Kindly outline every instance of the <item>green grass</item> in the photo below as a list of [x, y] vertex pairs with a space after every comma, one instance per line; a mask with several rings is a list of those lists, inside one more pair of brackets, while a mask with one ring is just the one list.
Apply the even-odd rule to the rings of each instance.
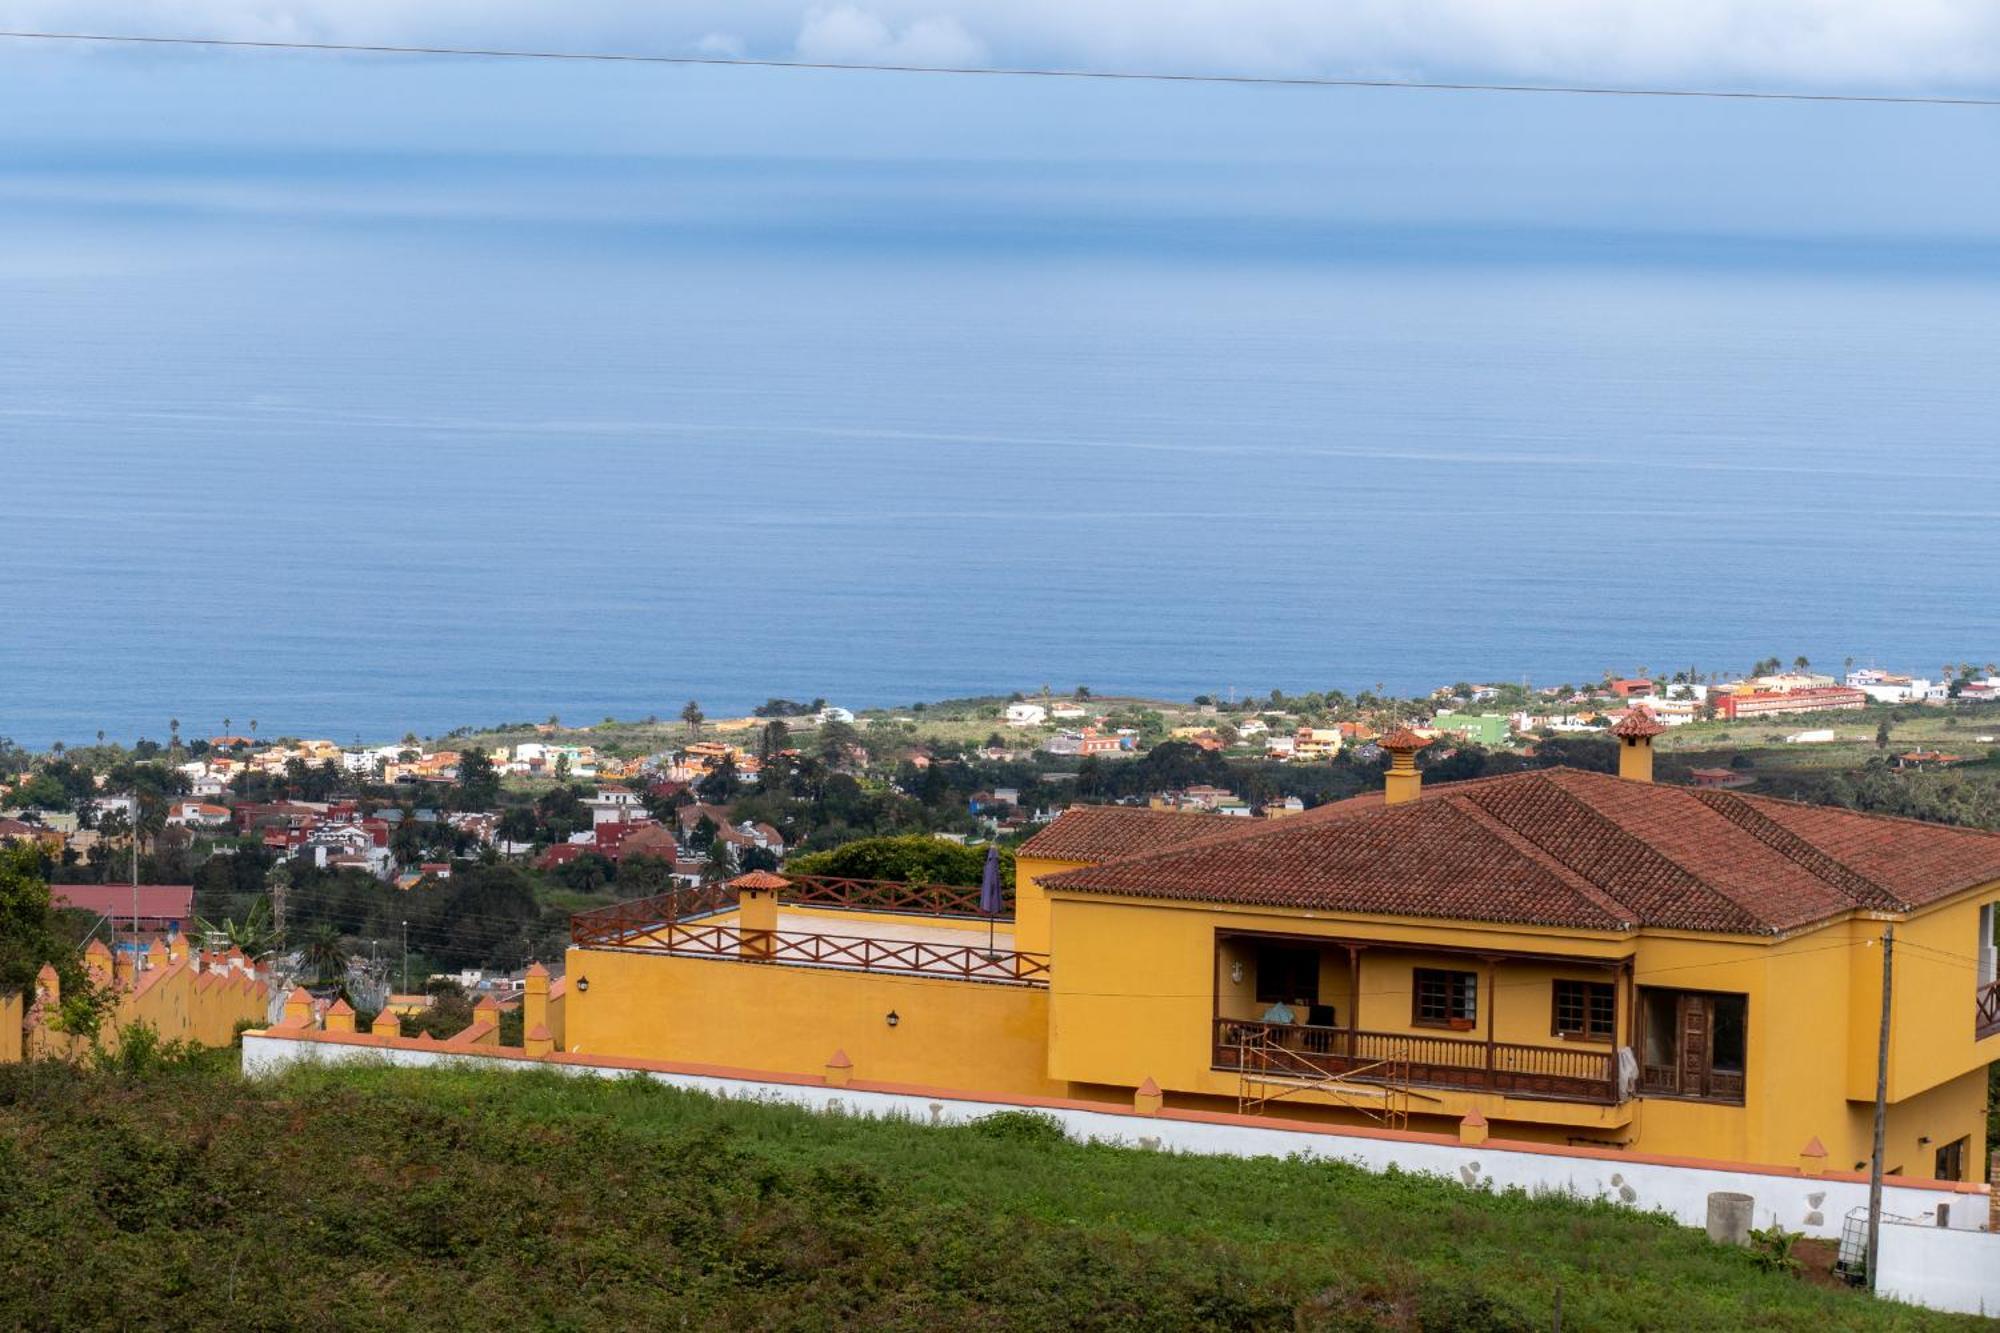
[[1053, 1141], [1032, 1121], [942, 1130], [713, 1100], [639, 1081], [595, 1082], [542, 1073], [311, 1071], [252, 1086], [212, 1059], [120, 1080], [47, 1066], [0, 1067], [0, 1327], [535, 1328], [1545, 1328], [1560, 1284], [1566, 1328], [1940, 1328], [1972, 1325], [1761, 1271], [1747, 1253], [1710, 1247], [1696, 1232], [1605, 1205], [1477, 1193], [1446, 1182], [1298, 1161], [1178, 1157]]

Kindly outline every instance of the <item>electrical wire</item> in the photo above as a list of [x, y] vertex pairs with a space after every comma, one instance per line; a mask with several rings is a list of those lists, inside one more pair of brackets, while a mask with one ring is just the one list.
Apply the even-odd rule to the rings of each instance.
[[532, 49], [266, 40], [13, 30], [0, 32], [0, 38], [29, 41], [170, 46], [257, 50], [715, 67], [1249, 86], [1753, 101], [2000, 108], [2000, 98], [1931, 95], [1788, 92], [1783, 91], [1379, 79], [1014, 66], [976, 66], [875, 62], [847, 62]]

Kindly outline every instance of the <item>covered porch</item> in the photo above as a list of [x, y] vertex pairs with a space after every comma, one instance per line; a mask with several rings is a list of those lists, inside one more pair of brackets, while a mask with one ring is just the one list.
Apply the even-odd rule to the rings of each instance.
[[1633, 993], [1629, 959], [1479, 950], [1225, 930], [1216, 936], [1215, 1008], [1211, 1037], [1211, 1067], [1263, 1078], [1321, 1078], [1615, 1105], [1630, 1095], [1631, 1078], [1620, 1078], [1620, 1034], [1629, 1032]]

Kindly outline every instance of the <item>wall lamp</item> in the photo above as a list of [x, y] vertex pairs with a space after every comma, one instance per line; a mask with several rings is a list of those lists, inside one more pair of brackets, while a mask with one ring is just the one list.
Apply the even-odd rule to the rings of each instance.
[[591, 986], [588, 977], [582, 977], [578, 979], [577, 988], [579, 992], [587, 992]]
[[885, 1021], [890, 1028], [895, 1028], [900, 1023], [900, 1016], [896, 1011], [892, 1010], [885, 1016]]
[[1230, 963], [1229, 974], [1232, 983], [1239, 984], [1244, 980], [1244, 967], [1242, 961], [1238, 960]]

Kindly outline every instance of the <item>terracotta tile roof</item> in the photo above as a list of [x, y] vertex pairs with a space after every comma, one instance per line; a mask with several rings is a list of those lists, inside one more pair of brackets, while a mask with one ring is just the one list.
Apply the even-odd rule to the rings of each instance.
[[[1780, 934], [1857, 909], [1905, 910], [2000, 877], [2000, 835], [1708, 790], [1623, 781], [1606, 775], [1557, 768], [1429, 787], [1418, 800], [1388, 807], [1372, 796], [1323, 806], [1295, 819], [1251, 824], [1203, 838], [1186, 838], [1049, 878], [1048, 888], [1323, 910], [1614, 930], [1645, 926], [1744, 934]], [[1119, 831], [1128, 843], [1150, 830], [1131, 822]], [[1072, 810], [1039, 838], [1058, 833]]]
[[1621, 737], [1649, 737], [1661, 735], [1668, 729], [1658, 720], [1649, 709], [1640, 706], [1628, 710], [1622, 719], [1610, 729], [1610, 734]]
[[1413, 753], [1429, 745], [1432, 740], [1418, 734], [1406, 726], [1400, 726], [1378, 739], [1377, 744], [1380, 749], [1391, 753], [1406, 752]]
[[1177, 846], [1217, 834], [1246, 832], [1242, 817], [1123, 806], [1083, 806], [1073, 806], [1017, 849], [1017, 856], [1052, 860], [1097, 863], [1142, 852]]

